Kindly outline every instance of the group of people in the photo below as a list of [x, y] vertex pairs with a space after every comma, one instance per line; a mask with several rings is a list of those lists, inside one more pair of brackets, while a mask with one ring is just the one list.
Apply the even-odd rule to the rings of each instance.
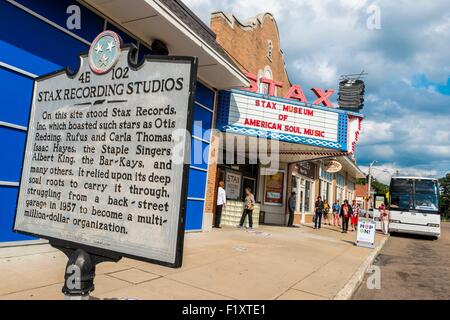
[[[245, 192], [244, 209], [239, 223], [237, 226], [238, 228], [242, 228], [244, 224], [246, 218], [248, 218], [249, 229], [253, 229], [253, 212], [255, 204], [255, 199], [251, 189], [252, 188], [245, 188]], [[226, 206], [226, 196], [225, 185], [224, 181], [220, 181], [219, 183], [217, 203], [216, 204], [216, 216], [214, 226], [216, 228], [220, 228], [221, 218], [223, 208]]]
[[322, 219], [325, 225], [332, 225], [341, 228], [343, 233], [347, 233], [350, 225], [351, 227], [351, 231], [356, 231], [358, 223], [358, 218], [361, 212], [360, 206], [353, 199], [352, 205], [349, 204], [348, 200], [346, 200], [341, 204], [337, 201], [333, 203], [331, 208], [327, 200], [323, 200], [319, 195], [315, 203], [314, 229], [320, 229], [322, 224]]
[[[319, 195], [315, 203], [314, 229], [320, 229], [323, 221], [325, 225], [332, 225], [342, 229], [342, 233], [347, 233], [350, 225], [352, 231], [356, 231], [358, 224], [358, 219], [361, 213], [361, 209], [358, 203], [354, 199], [351, 206], [348, 200], [344, 200], [342, 204], [336, 201], [330, 206], [327, 200], [323, 200]], [[242, 228], [247, 217], [248, 219], [249, 228], [253, 229], [253, 221], [252, 216], [255, 203], [255, 198], [250, 188], [245, 188], [245, 194], [244, 209], [239, 223], [236, 227]], [[219, 181], [218, 195], [216, 207], [216, 217], [214, 227], [220, 228], [222, 210], [226, 205], [226, 196], [224, 181]], [[381, 225], [384, 234], [388, 233], [389, 225], [389, 212], [383, 203], [379, 208]], [[293, 226], [293, 222], [296, 199], [295, 193], [292, 193], [288, 201], [289, 217], [288, 226]]]

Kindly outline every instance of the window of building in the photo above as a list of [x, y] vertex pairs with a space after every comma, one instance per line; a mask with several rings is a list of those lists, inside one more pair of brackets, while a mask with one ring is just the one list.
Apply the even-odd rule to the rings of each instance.
[[355, 201], [355, 182], [353, 181], [349, 181], [347, 185], [347, 198], [351, 203], [354, 199]]
[[270, 61], [272, 61], [273, 55], [273, 44], [271, 40], [268, 40], [267, 56]]
[[305, 205], [304, 203], [305, 208], [305, 212], [310, 212], [312, 208], [311, 207], [311, 202], [312, 198], [311, 194], [313, 189], [313, 183], [308, 180], [306, 180], [305, 183]]
[[259, 88], [258, 92], [262, 94], [269, 94], [269, 85], [266, 83], [264, 83], [260, 80], [263, 78], [269, 79], [273, 79], [272, 74], [272, 72], [269, 66], [266, 66], [263, 73], [261, 70], [258, 74]]
[[345, 178], [344, 176], [340, 174], [336, 174], [336, 191], [335, 189], [336, 195], [336, 200], [338, 203], [342, 203], [344, 199], [344, 192], [345, 182]]
[[334, 174], [326, 172], [321, 166], [320, 171], [320, 194], [322, 198], [322, 200], [327, 200], [329, 204], [330, 203], [331, 203], [333, 198], [332, 191], [332, 185], [333, 175]]

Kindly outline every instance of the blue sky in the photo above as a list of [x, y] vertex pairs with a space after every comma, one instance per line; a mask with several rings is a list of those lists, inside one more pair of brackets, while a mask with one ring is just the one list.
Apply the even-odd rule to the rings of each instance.
[[[287, 67], [291, 81], [307, 88], [316, 86], [326, 88], [337, 88], [340, 75], [365, 71], [369, 73], [366, 79], [366, 103], [363, 111], [366, 117], [356, 155], [359, 165], [364, 169], [373, 160], [379, 160], [374, 175], [385, 181], [398, 170], [401, 174], [414, 174], [440, 177], [450, 170], [450, 5], [449, 0], [381, 0], [377, 1], [355, 0], [245, 0], [184, 0], [186, 4], [208, 24], [211, 12], [219, 10], [236, 15], [239, 19], [244, 20], [265, 11], [273, 13], [278, 25]], [[373, 21], [373, 7], [380, 10], [380, 28], [368, 28], [367, 21]]]

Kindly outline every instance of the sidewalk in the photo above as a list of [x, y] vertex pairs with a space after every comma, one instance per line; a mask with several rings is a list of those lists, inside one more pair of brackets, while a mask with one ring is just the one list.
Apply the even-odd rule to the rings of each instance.
[[[250, 232], [233, 228], [225, 228], [208, 233], [186, 233], [183, 268], [172, 269], [129, 259], [123, 259], [117, 263], [102, 263], [97, 266], [95, 284], [96, 288], [92, 296], [98, 298], [178, 299], [332, 299], [342, 296], [342, 291], [349, 290], [347, 284], [355, 282], [355, 274], [363, 272], [368, 260], [373, 256], [374, 250], [357, 247], [353, 244], [356, 236], [354, 231], [344, 235], [332, 227], [325, 227], [320, 230], [314, 230], [309, 226], [294, 228], [263, 226], [256, 231]], [[37, 245], [12, 248], [0, 248], [0, 299], [64, 299], [61, 291], [65, 266], [67, 259], [62, 253], [47, 245]], [[384, 235], [376, 234], [376, 245], [383, 243], [385, 239]]]

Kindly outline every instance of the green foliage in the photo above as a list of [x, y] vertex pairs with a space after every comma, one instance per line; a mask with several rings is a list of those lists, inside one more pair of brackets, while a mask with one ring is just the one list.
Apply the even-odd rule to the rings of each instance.
[[447, 173], [445, 177], [439, 179], [440, 191], [440, 210], [442, 215], [446, 217], [450, 217], [450, 173]]
[[356, 179], [356, 184], [360, 185], [364, 185], [367, 184], [367, 178], [358, 178], [360, 179]]
[[382, 183], [375, 179], [373, 179], [372, 182], [372, 188], [378, 193], [383, 194], [387, 194], [385, 193], [389, 192], [389, 186], [383, 183]]
[[[386, 194], [389, 190], [389, 186], [379, 181], [375, 178], [372, 177], [372, 190], [377, 193], [384, 194]], [[356, 184], [360, 185], [364, 185], [368, 183], [368, 178], [361, 178], [363, 179], [358, 179], [356, 180]]]

